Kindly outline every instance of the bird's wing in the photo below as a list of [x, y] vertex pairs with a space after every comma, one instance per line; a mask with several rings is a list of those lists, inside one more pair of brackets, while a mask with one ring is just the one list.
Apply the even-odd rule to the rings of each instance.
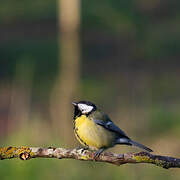
[[112, 131], [119, 134], [120, 135], [125, 137], [129, 139], [125, 133], [118, 127], [110, 120], [104, 121], [105, 120], [94, 119], [94, 122], [99, 125], [107, 129], [108, 130]]

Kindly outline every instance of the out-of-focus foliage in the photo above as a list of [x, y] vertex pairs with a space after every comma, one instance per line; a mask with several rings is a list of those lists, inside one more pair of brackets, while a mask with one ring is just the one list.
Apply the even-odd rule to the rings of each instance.
[[[112, 119], [116, 123], [132, 137], [150, 147], [158, 154], [175, 156], [179, 156], [180, 116], [179, 110], [180, 106], [180, 73], [179, 68], [180, 50], [180, 5], [179, 0], [125, 0], [114, 0], [94, 1], [82, 0], [81, 5], [81, 25], [79, 33], [81, 44], [80, 78], [78, 82], [78, 90], [73, 100], [85, 99], [93, 101], [109, 114]], [[0, 138], [1, 146], [6, 145], [61, 146], [74, 147], [78, 145], [73, 134], [72, 125], [66, 130], [73, 142], [65, 142], [64, 138], [54, 133], [50, 109], [52, 102], [51, 98], [56, 80], [61, 72], [61, 52], [59, 52], [59, 42], [62, 38], [61, 32], [58, 36], [57, 13], [57, 2], [49, 0], [30, 1], [26, 0], [17, 1], [11, 0], [1, 0], [0, 5]], [[52, 178], [71, 179], [120, 179], [128, 180], [155, 179], [178, 180], [180, 176], [179, 170], [165, 170], [149, 165], [126, 165], [119, 167], [93, 162], [82, 162], [70, 160], [54, 160], [37, 159], [25, 162], [17, 160], [9, 160], [0, 162], [0, 179], [4, 180], [15, 179], [48, 179]], [[136, 150], [135, 148], [122, 146], [118, 146], [110, 150], [119, 153]], [[60, 123], [64, 120], [57, 117]], [[56, 127], [61, 131], [63, 127]]]
[[55, 2], [57, 1], [46, 0], [45, 2], [42, 0], [38, 0], [33, 3], [31, 1], [25, 0], [16, 1], [10, 0], [1, 1], [0, 12], [0, 21], [2, 22], [9, 23], [15, 21], [19, 21], [26, 20], [24, 21], [31, 20], [37, 20], [49, 18], [55, 18], [56, 14], [56, 9]]

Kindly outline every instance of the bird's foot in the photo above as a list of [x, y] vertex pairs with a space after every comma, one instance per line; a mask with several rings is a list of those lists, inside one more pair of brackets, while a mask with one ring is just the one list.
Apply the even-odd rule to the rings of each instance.
[[94, 156], [94, 160], [96, 160], [105, 149], [103, 148], [95, 152]]

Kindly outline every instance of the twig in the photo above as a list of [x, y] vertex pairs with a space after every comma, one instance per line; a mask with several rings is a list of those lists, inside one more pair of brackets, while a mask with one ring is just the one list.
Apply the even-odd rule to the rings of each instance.
[[8, 146], [10, 147], [1, 147], [0, 150], [0, 159], [2, 160], [4, 159], [19, 158], [23, 160], [27, 160], [33, 158], [56, 158], [61, 159], [65, 158], [81, 160], [89, 161], [104, 162], [110, 163], [118, 166], [123, 164], [130, 163], [150, 163], [167, 169], [170, 168], [180, 168], [180, 159], [166, 156], [154, 155], [147, 152], [132, 153], [116, 154], [108, 152], [103, 153], [98, 157], [94, 160], [94, 154], [96, 153], [87, 150], [81, 149], [72, 149], [56, 148], [48, 147], [50, 148], [30, 147], [14, 147]]

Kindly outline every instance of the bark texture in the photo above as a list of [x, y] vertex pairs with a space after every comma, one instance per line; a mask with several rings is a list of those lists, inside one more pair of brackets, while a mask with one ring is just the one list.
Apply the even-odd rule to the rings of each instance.
[[79, 149], [73, 149], [55, 148], [51, 147], [47, 148], [35, 147], [14, 147], [8, 146], [10, 147], [0, 147], [0, 159], [2, 160], [4, 159], [19, 158], [22, 160], [28, 160], [32, 158], [54, 158], [61, 159], [65, 158], [88, 161], [104, 162], [113, 164], [118, 166], [123, 164], [130, 163], [147, 163], [156, 165], [162, 167], [166, 169], [171, 168], [180, 168], [180, 159], [166, 156], [155, 155], [147, 152], [130, 153], [118, 154], [107, 152], [103, 153], [98, 157], [96, 159], [94, 158], [95, 152], [87, 151], [89, 150]]

